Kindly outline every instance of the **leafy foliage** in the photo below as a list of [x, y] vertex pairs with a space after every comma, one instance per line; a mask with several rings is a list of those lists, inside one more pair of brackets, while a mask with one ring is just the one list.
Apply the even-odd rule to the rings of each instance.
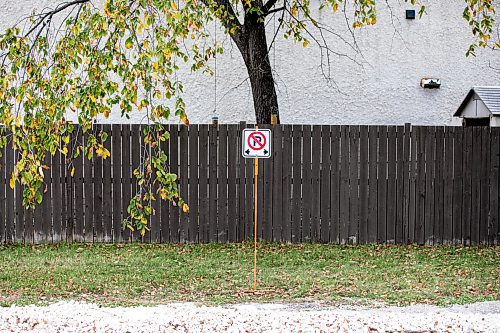
[[[48, 166], [42, 163], [47, 152], [53, 155], [58, 151], [65, 155], [69, 170], [73, 174], [72, 159], [79, 156], [108, 158], [110, 153], [103, 144], [107, 137], [106, 133], [98, 133], [93, 126], [100, 117], [108, 118], [111, 112], [119, 112], [126, 118], [133, 112], [144, 112], [144, 122], [150, 125], [145, 131], [139, 169], [133, 171], [137, 179], [138, 191], [132, 199], [128, 208], [129, 218], [124, 221], [124, 226], [146, 233], [148, 216], [154, 213], [150, 201], [161, 200], [174, 203], [186, 212], [190, 208], [178, 195], [177, 176], [169, 172], [168, 159], [158, 143], [169, 139], [163, 125], [173, 114], [188, 126], [186, 106], [182, 98], [183, 86], [176, 74], [180, 65], [187, 64], [195, 71], [212, 72], [208, 65], [210, 60], [223, 51], [220, 45], [211, 41], [207, 26], [210, 21], [219, 20], [226, 33], [239, 43], [247, 37], [250, 22], [263, 24], [270, 14], [281, 13], [279, 28], [286, 38], [290, 38], [306, 47], [311, 39], [319, 43], [308, 29], [312, 27], [321, 30], [323, 25], [311, 13], [309, 0], [222, 0], [106, 0], [102, 8], [98, 8], [89, 0], [74, 0], [61, 3], [53, 9], [33, 14], [23, 21], [25, 29], [21, 29], [21, 24], [6, 30], [0, 37], [0, 123], [5, 125], [0, 136], [0, 147], [10, 144], [16, 151], [16, 163], [10, 182], [12, 189], [18, 184], [23, 187], [23, 204], [29, 207], [41, 202], [44, 189], [44, 176]], [[469, 49], [468, 54], [475, 54], [477, 47], [500, 47], [498, 41], [493, 42], [494, 16], [493, 0], [466, 0], [464, 18], [468, 21], [477, 40]], [[376, 0], [325, 0], [319, 9], [329, 8], [336, 12], [342, 7], [345, 16], [347, 7], [354, 18], [352, 28], [358, 28], [377, 23]], [[421, 16], [427, 7], [419, 0], [404, 0], [419, 6]], [[72, 113], [80, 126], [76, 127], [64, 118]], [[78, 142], [76, 130], [86, 133], [85, 139]]]

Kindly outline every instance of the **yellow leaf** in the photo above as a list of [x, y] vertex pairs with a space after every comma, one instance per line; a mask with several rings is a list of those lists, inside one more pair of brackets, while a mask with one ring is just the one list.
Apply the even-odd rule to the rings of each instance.
[[307, 47], [309, 44], [310, 43], [306, 40], [304, 40], [303, 45], [303, 47]]
[[75, 172], [75, 168], [73, 167], [70, 174], [71, 174], [71, 177], [73, 177]]
[[15, 179], [13, 178], [11, 178], [9, 184], [11, 189], [14, 189], [15, 185]]
[[184, 213], [190, 212], [189, 211], [189, 207], [188, 205], [184, 203], [182, 209]]
[[298, 10], [296, 6], [293, 6], [291, 10], [291, 12], [292, 16], [296, 17], [297, 15]]
[[175, 2], [173, 0], [171, 3], [171, 6], [173, 10], [177, 10], [177, 6]]
[[144, 228], [142, 228], [140, 234], [141, 232], [141, 236], [144, 236], [146, 231], [146, 229]]

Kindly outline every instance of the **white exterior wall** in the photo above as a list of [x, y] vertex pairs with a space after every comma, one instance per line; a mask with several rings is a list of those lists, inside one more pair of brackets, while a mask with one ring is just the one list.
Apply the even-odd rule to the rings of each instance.
[[[477, 57], [466, 58], [465, 53], [472, 39], [468, 25], [462, 18], [464, 0], [427, 0], [427, 14], [421, 19], [405, 20], [405, 10], [413, 7], [398, 0], [389, 0], [394, 15], [391, 20], [385, 1], [378, 0], [378, 25], [356, 31], [357, 42], [362, 51], [362, 56], [349, 51], [346, 45], [333, 37], [329, 38], [331, 48], [355, 58], [362, 66], [344, 57], [332, 56], [332, 74], [335, 84], [329, 85], [321, 74], [319, 50], [312, 45], [304, 48], [280, 37], [271, 53], [271, 61], [274, 67], [282, 123], [335, 124], [403, 124], [448, 125], [452, 123], [452, 116], [472, 86], [499, 85], [500, 71], [491, 68], [500, 68], [498, 53], [488, 50], [480, 51]], [[187, 71], [180, 74], [185, 86], [185, 98], [191, 123], [208, 123], [214, 115], [219, 116], [221, 123], [233, 123], [243, 120], [254, 123], [253, 103], [249, 84], [243, 62], [237, 49], [228, 37], [221, 38], [222, 33], [217, 33], [227, 52], [217, 60], [217, 103], [215, 103], [215, 81], [213, 77]], [[0, 3], [0, 29], [12, 25], [23, 15], [29, 14], [34, 7], [39, 8], [55, 2], [48, 0], [5, 0]], [[342, 13], [331, 14], [328, 9], [318, 16], [346, 38], [350, 38]], [[430, 90], [421, 88], [419, 84], [422, 77], [441, 78], [441, 89]], [[140, 122], [144, 115], [139, 112], [132, 116], [131, 122]], [[105, 122], [124, 122], [117, 113]], [[279, 23], [271, 21], [268, 26], [271, 40], [273, 25]], [[312, 2], [316, 8], [320, 2]]]

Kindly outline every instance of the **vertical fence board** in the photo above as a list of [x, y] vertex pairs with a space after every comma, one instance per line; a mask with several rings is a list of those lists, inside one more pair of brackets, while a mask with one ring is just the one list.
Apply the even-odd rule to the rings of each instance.
[[112, 204], [113, 222], [112, 220], [113, 234], [113, 242], [122, 242], [121, 227], [121, 223], [124, 217], [122, 217], [122, 177], [121, 173], [122, 169], [122, 165], [121, 156], [122, 158], [121, 131], [121, 125], [117, 124], [113, 124], [111, 130], [111, 145], [112, 143], [111, 151], [112, 173], [112, 195], [113, 199]]
[[[103, 207], [103, 222], [104, 238], [104, 242], [113, 242], [112, 205], [113, 201], [112, 194], [111, 172], [112, 166], [112, 162], [110, 157], [103, 159], [103, 199], [102, 203]], [[107, 125], [102, 125], [102, 131], [108, 134], [108, 138], [104, 143], [104, 147], [111, 152], [111, 139], [112, 141], [111, 125], [105, 124]]]
[[331, 180], [331, 188], [330, 192], [331, 204], [331, 209], [330, 232], [329, 239], [331, 243], [340, 243], [340, 194], [340, 145], [341, 127], [337, 125], [331, 127]]
[[[84, 205], [83, 212], [83, 222], [82, 226], [83, 230], [83, 241], [89, 243], [93, 242], [94, 231], [93, 216], [93, 185], [94, 181], [93, 176], [93, 163], [94, 159], [89, 159], [87, 155], [82, 152], [82, 156], [83, 176]], [[83, 145], [85, 146], [88, 140], [89, 133], [88, 132], [83, 135], [84, 140]], [[76, 174], [76, 168], [75, 171]]]
[[227, 146], [228, 150], [227, 157], [228, 155], [227, 166], [227, 208], [228, 220], [227, 224], [228, 230], [228, 241], [233, 242], [238, 241], [238, 226], [237, 210], [238, 196], [236, 178], [238, 166], [237, 162], [239, 158], [238, 153], [242, 150], [238, 150], [238, 144], [240, 140], [239, 136], [237, 135], [238, 125], [228, 125], [228, 135]]
[[424, 236], [426, 244], [433, 244], [435, 238], [434, 234], [435, 216], [435, 201], [434, 203], [435, 178], [435, 129], [433, 125], [425, 129], [427, 133], [425, 144], [425, 176], [426, 182], [425, 209]]
[[[6, 192], [8, 183], [9, 183], [8, 179], [8, 175], [6, 173], [6, 159], [5, 161], [6, 150], [9, 149], [10, 151], [10, 145], [6, 144], [2, 149], [0, 146], [0, 244], [6, 243], [5, 232], [6, 220], [5, 222], [6, 213], [6, 209], [10, 209], [6, 204]], [[0, 138], [7, 135], [4, 127], [0, 127]]]
[[[180, 184], [179, 193], [180, 197], [187, 203], [188, 203], [190, 199], [189, 194], [189, 190], [188, 186], [189, 182], [189, 157], [188, 144], [189, 138], [188, 127], [182, 125], [179, 129], [179, 175], [179, 186]], [[183, 211], [182, 207], [178, 207], [180, 223], [179, 228], [180, 229], [179, 240], [182, 243], [186, 243], [189, 239], [189, 221], [187, 213]]]
[[302, 127], [299, 125], [293, 125], [293, 161], [292, 159], [293, 167], [293, 188], [292, 197], [293, 195], [292, 204], [292, 235], [291, 240], [296, 243], [301, 241], [300, 232], [301, 234], [301, 214], [302, 216], [301, 207], [302, 204], [301, 199], [301, 175], [302, 153], [301, 147], [302, 143]]
[[283, 125], [277, 125], [272, 128], [273, 132], [272, 153], [272, 161], [271, 159], [273, 169], [272, 176], [272, 197], [273, 199], [271, 203], [272, 213], [272, 241], [283, 241], [283, 235], [282, 233], [284, 221], [282, 212], [283, 204], [283, 169], [282, 165], [283, 157]]
[[480, 211], [480, 193], [481, 171], [481, 165], [478, 161], [482, 160], [482, 148], [481, 127], [473, 127], [473, 146], [472, 150], [473, 158], [471, 163], [472, 169], [472, 190], [471, 217], [471, 244], [479, 244], [480, 240], [479, 240], [480, 218], [481, 220]]
[[[24, 234], [25, 227], [24, 224], [24, 214], [22, 202], [22, 187], [20, 183], [16, 183], [14, 191], [15, 191], [15, 220], [14, 241], [20, 243], [25, 243]], [[50, 192], [48, 196], [46, 193], [51, 185], [51, 179], [50, 170], [43, 170], [44, 175], [44, 184], [42, 184], [41, 190], [43, 194], [42, 210], [42, 214], [44, 218], [43, 221], [50, 219], [50, 203], [51, 199]], [[48, 223], [44, 223], [43, 228], [44, 237], [41, 242], [45, 243], [50, 239], [47, 236], [50, 226]], [[47, 159], [43, 160], [43, 165], [47, 165]], [[47, 211], [47, 207], [49, 208]]]
[[[145, 189], [141, 190], [139, 185], [138, 180], [134, 175], [134, 170], [141, 171], [140, 166], [141, 164], [145, 163], [145, 155], [146, 153], [144, 145], [144, 132], [148, 125], [132, 124], [130, 130], [130, 147], [131, 155], [130, 159], [131, 177], [131, 197], [135, 197], [137, 195], [144, 195]], [[129, 241], [137, 241], [142, 240], [142, 238], [138, 229], [134, 227], [135, 231], [129, 233]]]
[[311, 172], [312, 184], [312, 190], [311, 223], [311, 240], [316, 243], [320, 238], [320, 203], [321, 199], [320, 196], [321, 192], [320, 183], [320, 174], [321, 152], [321, 126], [312, 126], [312, 168]]
[[[94, 187], [94, 205], [93, 209], [94, 231], [94, 242], [104, 242], [104, 237], [103, 212], [103, 178], [102, 174], [103, 170], [103, 161], [102, 157], [98, 156], [94, 153], [93, 161]], [[95, 135], [98, 136], [102, 129], [102, 125], [95, 126]], [[75, 204], [77, 209], [80, 205]]]
[[217, 218], [217, 174], [217, 145], [218, 129], [218, 125], [210, 125], [209, 132], [210, 143], [209, 148], [209, 196], [208, 194], [209, 202], [209, 241], [218, 241]]
[[379, 126], [378, 131], [379, 132], [378, 139], [378, 146], [379, 150], [378, 159], [378, 182], [377, 205], [378, 212], [377, 225], [377, 242], [386, 242], [387, 238], [387, 138], [387, 126]]
[[369, 190], [368, 186], [369, 176], [368, 168], [369, 164], [368, 149], [369, 149], [368, 134], [368, 126], [360, 126], [360, 132], [359, 147], [360, 151], [359, 156], [359, 179], [359, 233], [358, 244], [366, 244], [368, 240], [368, 210], [369, 206], [368, 204]]
[[470, 245], [471, 241], [471, 230], [472, 208], [471, 206], [472, 202], [472, 193], [471, 189], [472, 183], [472, 166], [474, 162], [472, 149], [473, 145], [473, 129], [467, 126], [464, 130], [464, 135], [463, 139], [465, 148], [463, 159], [463, 170], [464, 174], [463, 185], [463, 199], [462, 222], [462, 238], [463, 244]]
[[340, 218], [339, 235], [339, 240], [341, 244], [345, 244], [348, 242], [349, 230], [349, 178], [349, 127], [345, 126], [341, 128], [341, 140], [340, 173], [340, 190], [339, 197], [340, 195], [339, 214]]
[[[199, 242], [199, 231], [198, 227], [199, 203], [198, 198], [199, 191], [198, 187], [199, 175], [198, 170], [199, 166], [198, 153], [198, 149], [199, 145], [198, 140], [199, 134], [198, 125], [190, 125], [189, 130], [189, 205], [190, 209], [189, 214], [189, 242]], [[162, 215], [162, 221], [169, 218]], [[164, 232], [162, 223], [162, 225], [162, 235]]]
[[14, 238], [14, 210], [13, 212], [14, 204], [14, 191], [10, 188], [9, 183], [14, 167], [15, 163], [14, 154], [14, 150], [8, 146], [5, 153], [5, 161], [6, 183], [6, 199], [5, 203], [7, 208], [5, 218], [6, 218], [5, 237], [6, 242], [9, 243], [13, 242]]
[[403, 237], [406, 231], [405, 218], [404, 220], [406, 202], [405, 189], [405, 168], [406, 164], [404, 154], [404, 145], [405, 127], [400, 126], [395, 129], [397, 130], [396, 135], [397, 148], [396, 153], [396, 174], [397, 172], [396, 181], [396, 227], [395, 234], [396, 238], [395, 240], [396, 244], [404, 244], [406, 241], [406, 237]]
[[397, 142], [396, 137], [396, 127], [391, 125], [388, 129], [388, 135], [387, 180], [387, 219], [386, 242], [391, 244], [395, 243], [396, 239], [397, 206], [399, 201], [396, 194], [396, 174], [397, 170], [396, 165], [397, 162], [396, 149]]
[[307, 242], [311, 242], [311, 218], [312, 194], [312, 181], [311, 166], [312, 162], [311, 157], [312, 149], [311, 151], [312, 138], [311, 125], [304, 125], [303, 128], [302, 142], [303, 146], [302, 161], [302, 226], [301, 241]]
[[464, 180], [463, 165], [464, 147], [463, 136], [464, 132], [462, 127], [453, 128], [453, 229], [453, 241], [456, 245], [462, 243], [462, 222], [464, 198], [463, 193], [464, 188], [463, 185]]
[[417, 221], [418, 208], [417, 204], [419, 199], [418, 193], [417, 170], [417, 151], [419, 147], [417, 139], [418, 128], [412, 127], [408, 127], [409, 132], [405, 132], [410, 136], [408, 149], [409, 151], [409, 157], [408, 168], [409, 172], [408, 205], [408, 243], [416, 243], [416, 227]]
[[[135, 182], [135, 178], [132, 174], [131, 165], [131, 125], [125, 124], [122, 127], [122, 194], [122, 205], [123, 219], [129, 218], [129, 214], [127, 210], [129, 204], [132, 197], [132, 193], [131, 189], [132, 185], [132, 182]], [[122, 233], [122, 237], [124, 242], [130, 241], [131, 237], [131, 233], [129, 229], [125, 228]]]
[[199, 231], [200, 241], [205, 242], [209, 242], [208, 224], [209, 218], [208, 193], [207, 189], [208, 187], [208, 151], [209, 147], [208, 126], [200, 126], [199, 131], [199, 166], [200, 164], [199, 173], [199, 203], [200, 207], [199, 220]]
[[349, 215], [348, 238], [348, 243], [357, 243], [359, 235], [359, 201], [358, 192], [359, 182], [358, 175], [359, 165], [358, 161], [359, 155], [359, 126], [349, 126], [349, 202]]
[[[43, 218], [42, 223], [42, 243], [47, 243], [52, 242], [52, 178], [50, 166], [51, 158], [50, 153], [46, 153], [43, 164], [49, 166], [49, 168], [43, 170], [44, 174], [44, 182], [42, 190], [43, 192], [43, 201], [41, 205], [43, 213], [42, 214]], [[17, 214], [18, 212], [18, 218], [20, 223], [23, 224], [24, 220], [22, 203], [20, 200]], [[19, 192], [19, 199], [21, 199], [23, 193]]]
[[292, 208], [292, 159], [292, 126], [288, 125], [283, 128], [283, 142], [282, 165], [283, 199], [282, 204], [282, 240], [289, 243], [292, 239], [292, 218], [291, 214]]
[[500, 193], [499, 187], [500, 183], [500, 128], [491, 128], [491, 134], [490, 155], [491, 159], [490, 168], [490, 204], [489, 208], [490, 212], [488, 223], [488, 243], [491, 245], [498, 244], [500, 236], [500, 224], [499, 220], [500, 214], [500, 205], [499, 201]]
[[242, 157], [242, 131], [246, 126], [246, 122], [240, 122], [238, 127], [237, 138], [237, 153], [236, 157], [238, 166], [237, 175], [238, 199], [238, 242], [245, 240], [246, 232], [245, 228], [246, 224], [246, 217], [245, 212], [248, 211], [248, 207], [246, 207], [245, 201], [246, 197], [245, 193], [246, 182], [248, 178], [245, 174], [245, 163], [246, 159]]
[[218, 212], [218, 238], [219, 242], [228, 242], [228, 219], [227, 198], [228, 200], [227, 182], [228, 174], [227, 165], [228, 137], [227, 139], [228, 130], [227, 125], [221, 124], [223, 125], [219, 125], [218, 146], [218, 159], [219, 157], [218, 174], [217, 206]]
[[415, 242], [421, 245], [425, 243], [425, 214], [426, 184], [425, 169], [426, 171], [425, 157], [426, 129], [423, 127], [417, 127], [417, 135], [416, 139], [418, 147], [417, 148], [416, 171], [415, 175], [416, 179], [416, 211], [415, 234]]
[[326, 125], [321, 125], [321, 174], [320, 193], [321, 191], [320, 200], [320, 235], [319, 240], [325, 243], [329, 241], [329, 233], [331, 217], [330, 215], [331, 207], [330, 189], [331, 183], [330, 174], [331, 176], [331, 135], [330, 126]]
[[[62, 221], [63, 221], [61, 200], [62, 194], [62, 181], [61, 172], [62, 170], [61, 155], [59, 151], [56, 151], [55, 155], [52, 158], [52, 162], [51, 170], [52, 168], [53, 190], [53, 198], [50, 200], [53, 200], [53, 242], [63, 242], [62, 231]], [[25, 221], [26, 225], [30, 225], [32, 223], [31, 216], [28, 209], [26, 213], [26, 219]]]
[[402, 170], [401, 176], [398, 181], [402, 181], [402, 184], [398, 182], [398, 186], [403, 186], [403, 218], [402, 222], [403, 224], [402, 243], [409, 243], [410, 215], [410, 193], [411, 171], [410, 156], [411, 158], [411, 125], [408, 123], [406, 123], [402, 135], [402, 159], [398, 158], [399, 163], [402, 163]]
[[443, 243], [447, 244], [451, 243], [452, 238], [453, 214], [453, 141], [453, 133], [451, 132], [451, 128], [446, 128], [444, 135], [444, 150], [443, 189], [444, 190], [443, 197]]
[[[172, 124], [174, 125], [169, 125], [170, 138], [169, 141], [169, 158], [170, 172], [179, 176], [179, 125]], [[175, 243], [180, 243], [180, 230], [179, 219], [180, 215], [179, 208], [172, 205], [170, 211], [169, 219], [170, 237], [170, 242]]]
[[[70, 209], [72, 221], [71, 227], [71, 232], [73, 236], [73, 240], [77, 242], [84, 242], [84, 211], [83, 200], [84, 196], [83, 189], [84, 176], [83, 171], [83, 164], [84, 154], [82, 154], [73, 159], [73, 167], [70, 166], [70, 173], [68, 176], [72, 181], [72, 193], [71, 197], [72, 209]], [[82, 129], [78, 128], [75, 128], [75, 136], [76, 142], [74, 147], [76, 147], [83, 144], [83, 136]], [[37, 229], [37, 215], [35, 211], [35, 229]], [[70, 146], [68, 155], [73, 153]], [[74, 167], [74, 176], [70, 175]], [[37, 238], [36, 234], [34, 238]]]
[[444, 127], [436, 127], [436, 131], [435, 133], [436, 137], [435, 142], [436, 147], [435, 150], [435, 196], [434, 200], [435, 214], [434, 222], [435, 220], [434, 231], [434, 242], [438, 244], [443, 244], [444, 216], [444, 192], [443, 187], [444, 159]]
[[[479, 161], [480, 167], [480, 219], [478, 220], [479, 224], [479, 243], [484, 245], [488, 243], [488, 228], [489, 206], [490, 199], [489, 194], [489, 186], [490, 188], [489, 178], [491, 158], [490, 153], [490, 127], [481, 127], [481, 156]], [[478, 163], [477, 159], [475, 163]]]
[[378, 181], [377, 177], [378, 149], [378, 126], [371, 126], [369, 129], [369, 156], [368, 160], [369, 166], [369, 182], [368, 205], [368, 231], [367, 240], [369, 243], [373, 243], [377, 242], [377, 225], [378, 211], [377, 209], [378, 205], [377, 201], [378, 197]]
[[[263, 210], [262, 215], [263, 218], [262, 223], [263, 239], [270, 240], [272, 239], [273, 224], [272, 217], [273, 188], [273, 159], [261, 159], [263, 168], [263, 175], [259, 177], [262, 178], [262, 206]], [[271, 125], [265, 125], [261, 128], [267, 129], [271, 129]], [[271, 142], [271, 149], [273, 149], [272, 146]]]

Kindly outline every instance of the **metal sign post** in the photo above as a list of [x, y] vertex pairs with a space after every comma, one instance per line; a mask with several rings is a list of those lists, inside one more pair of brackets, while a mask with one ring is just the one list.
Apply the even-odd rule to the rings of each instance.
[[259, 171], [258, 158], [271, 158], [271, 130], [267, 129], [259, 130], [257, 125], [255, 129], [244, 129], [242, 133], [242, 156], [245, 158], [254, 158], [254, 267], [253, 271], [254, 275], [253, 291], [256, 291], [257, 287], [257, 250], [258, 228], [258, 214], [257, 210], [258, 206], [258, 175]]

